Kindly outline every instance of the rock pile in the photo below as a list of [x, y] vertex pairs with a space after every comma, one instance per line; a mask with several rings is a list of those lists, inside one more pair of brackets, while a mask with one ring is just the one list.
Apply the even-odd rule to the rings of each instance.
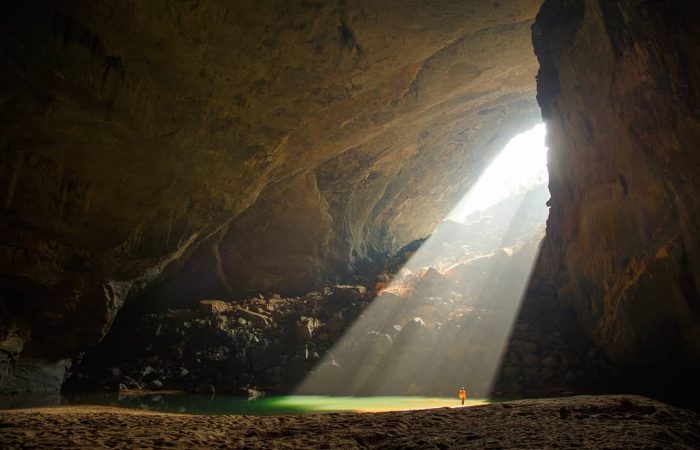
[[350, 284], [329, 286], [297, 297], [263, 295], [234, 302], [212, 299], [201, 300], [195, 308], [138, 316], [132, 326], [118, 326], [73, 377], [74, 385], [83, 388], [87, 385], [110, 389], [183, 389], [202, 393], [260, 391], [284, 393], [296, 390], [311, 394], [354, 395], [454, 395], [455, 389], [465, 384], [473, 396], [490, 395], [496, 374], [495, 394], [507, 396], [530, 392], [561, 393], [587, 387], [610, 371], [603, 357], [584, 340], [572, 320], [564, 320], [555, 303], [541, 301], [551, 297], [551, 291], [532, 288], [528, 298], [541, 300], [524, 309], [515, 328], [511, 328], [541, 240], [542, 216], [521, 214], [514, 221], [524, 232], [514, 233], [511, 225], [494, 226], [493, 221], [524, 201], [541, 202], [545, 191], [540, 187], [493, 207], [467, 223], [446, 223], [429, 242], [417, 241], [359, 274], [368, 287]]
[[71, 381], [72, 386], [83, 388], [87, 385], [113, 390], [138, 389], [179, 389], [203, 393], [225, 392], [236, 393], [255, 387], [270, 391], [288, 391], [318, 362], [319, 356], [331, 346], [337, 336], [362, 310], [368, 300], [362, 286], [334, 286], [319, 292], [312, 292], [302, 297], [283, 298], [277, 295], [266, 298], [261, 296], [234, 303], [218, 300], [201, 300], [198, 310], [177, 310], [143, 316], [133, 328], [111, 335], [94, 354], [96, 359], [86, 361]]
[[[490, 304], [455, 278], [448, 278], [433, 268], [408, 276], [412, 284], [398, 293], [385, 291], [376, 296], [361, 286], [331, 286], [299, 297], [259, 296], [235, 303], [219, 300], [202, 300], [197, 310], [177, 310], [144, 316], [132, 327], [111, 335], [72, 379], [73, 388], [132, 389], [179, 389], [206, 394], [255, 392], [288, 393], [301, 386], [303, 393], [342, 395], [453, 395], [455, 386], [467, 385], [472, 396], [518, 396], [535, 392], [549, 395], [589, 390], [614, 370], [599, 351], [594, 348], [553, 308], [521, 316], [510, 337], [512, 315], [506, 313], [518, 306], [495, 300], [511, 289], [503, 282], [488, 294]], [[498, 254], [491, 256], [503, 264], [502, 259], [518, 258], [518, 251], [512, 256]], [[489, 391], [500, 362], [501, 369], [493, 391]]]

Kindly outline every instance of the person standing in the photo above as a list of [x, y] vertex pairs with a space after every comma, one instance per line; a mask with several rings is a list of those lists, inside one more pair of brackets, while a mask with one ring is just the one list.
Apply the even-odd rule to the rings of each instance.
[[464, 387], [462, 387], [459, 389], [458, 396], [461, 400], [461, 404], [464, 405], [467, 395], [466, 391]]

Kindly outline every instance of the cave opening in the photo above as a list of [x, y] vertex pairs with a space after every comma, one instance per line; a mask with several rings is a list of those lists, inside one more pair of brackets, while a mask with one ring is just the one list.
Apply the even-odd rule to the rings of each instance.
[[[206, 446], [234, 443], [357, 445], [370, 447], [461, 446], [464, 439], [488, 446], [665, 447], [698, 447], [700, 419], [696, 412], [700, 372], [700, 163], [700, 60], [700, 10], [693, 0], [672, 2], [559, 0], [401, 2], [380, 0], [323, 2], [106, 2], [26, 0], [3, 7], [0, 47], [0, 149], [0, 429], [0, 445], [66, 447], [66, 429], [83, 445], [162, 445], [165, 428], [181, 446], [206, 433]], [[354, 414], [274, 420], [235, 418], [235, 422], [127, 414], [139, 435], [118, 430], [111, 419], [96, 418], [91, 404], [191, 413], [290, 414], [338, 410], [371, 411], [459, 405], [458, 387], [469, 391], [467, 406], [505, 401], [476, 408], [367, 416]], [[4, 408], [74, 404], [77, 417], [65, 410], [4, 412]], [[541, 123], [509, 145], [507, 139], [543, 120], [549, 149], [523, 147], [545, 136]], [[555, 433], [531, 433], [543, 424]]]
[[547, 158], [547, 148], [545, 144], [546, 128], [544, 124], [539, 124], [513, 137], [489, 165], [471, 189], [457, 204], [447, 216], [447, 220], [462, 222], [469, 216], [478, 211], [482, 211], [496, 204], [509, 198], [532, 189], [544, 187], [548, 183]]

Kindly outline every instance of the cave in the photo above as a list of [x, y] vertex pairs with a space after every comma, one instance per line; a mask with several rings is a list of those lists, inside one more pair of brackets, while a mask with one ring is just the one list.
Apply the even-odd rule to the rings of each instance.
[[[450, 448], [454, 446], [632, 448], [700, 445], [697, 398], [700, 390], [700, 158], [695, 150], [700, 146], [700, 10], [693, 0], [663, 1], [622, 0], [400, 1], [392, 0], [136, 1], [31, 0], [1, 5], [0, 142], [0, 442], [3, 446], [102, 447], [108, 439], [132, 447], [135, 437], [110, 435], [110, 420], [181, 434], [170, 444], [195, 447], [255, 445], [360, 448]], [[199, 425], [164, 414], [158, 424], [133, 413], [91, 412], [94, 404], [193, 413], [200, 406], [206, 416], [216, 430], [232, 417], [241, 424], [226, 435], [185, 440]], [[279, 405], [296, 398], [322, 398], [347, 415], [307, 415], [302, 404], [285, 404], [288, 422], [259, 417], [258, 405]], [[60, 407], [89, 418], [72, 445], [61, 433]], [[371, 428], [370, 411], [389, 410], [376, 423], [406, 420], [403, 437]], [[521, 134], [535, 130], [547, 153], [528, 154]], [[455, 398], [460, 385], [469, 391], [466, 408], [434, 409]], [[465, 443], [443, 428], [462, 425], [474, 423], [473, 436]], [[546, 414], [550, 433], [534, 436], [523, 431]], [[511, 168], [500, 182], [487, 181], [507, 156]], [[341, 398], [370, 399], [365, 405], [340, 408]], [[246, 410], [217, 409], [239, 397]], [[538, 175], [525, 184], [512, 183], [532, 168]], [[403, 416], [382, 402], [399, 401]], [[499, 424], [496, 438], [482, 422]], [[148, 439], [143, 445], [161, 447], [167, 443]], [[570, 437], [560, 432], [577, 422]]]

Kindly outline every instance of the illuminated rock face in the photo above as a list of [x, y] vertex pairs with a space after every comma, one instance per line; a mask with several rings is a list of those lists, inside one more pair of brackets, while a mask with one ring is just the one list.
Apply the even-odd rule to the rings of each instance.
[[[344, 274], [364, 258], [396, 249], [429, 233], [509, 138], [535, 121], [541, 113], [534, 100], [536, 64], [529, 30], [541, 0], [408, 2], [391, 0], [340, 2], [260, 2], [183, 3], [157, 2], [27, 2], [2, 8], [0, 132], [0, 391], [57, 389], [73, 359], [102, 339], [126, 300], [160, 300], [167, 306], [205, 298], [230, 298], [237, 292], [275, 290], [301, 291]], [[700, 12], [692, 0], [665, 5], [660, 2], [547, 0], [532, 33], [541, 67], [536, 94], [549, 127], [551, 212], [537, 276], [552, 287], [560, 304], [574, 309], [580, 325], [615, 362], [691, 367], [700, 363], [700, 304], [696, 282], [700, 277], [699, 211], [700, 69], [696, 48], [700, 38]]]
[[0, 133], [1, 210], [0, 223], [0, 385], [14, 390], [56, 389], [69, 362], [101, 339], [126, 300], [159, 283], [155, 298], [205, 296], [207, 291], [229, 293], [249, 289], [301, 289], [343, 272], [367, 255], [394, 250], [416, 238], [427, 235], [510, 136], [530, 125], [540, 115], [534, 98], [536, 63], [530, 43], [530, 27], [540, 0], [411, 2], [395, 1], [288, 2], [280, 1], [186, 4], [171, 2], [26, 2], [2, 6]]
[[697, 282], [700, 278], [700, 152], [700, 60], [696, 49], [700, 38], [700, 11], [694, 1], [682, 1], [669, 5], [653, 2], [579, 0], [566, 2], [546, 1], [533, 29], [533, 41], [541, 66], [538, 78], [538, 99], [548, 126], [551, 207], [541, 266], [562, 303], [575, 309], [580, 324], [611, 359], [619, 363], [669, 367], [697, 367], [700, 362], [700, 300]]

